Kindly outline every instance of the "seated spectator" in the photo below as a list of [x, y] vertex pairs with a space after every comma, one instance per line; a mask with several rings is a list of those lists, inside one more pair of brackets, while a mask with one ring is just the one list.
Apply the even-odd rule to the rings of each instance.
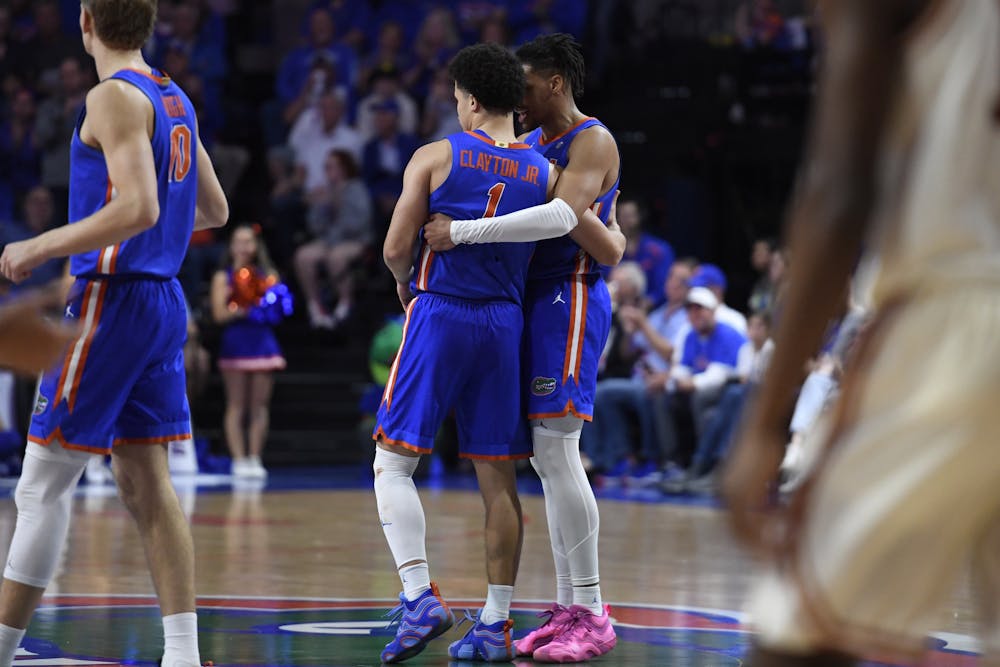
[[439, 70], [435, 76], [428, 97], [425, 101], [419, 136], [430, 142], [442, 139], [449, 135], [463, 131], [456, 112], [456, 104], [453, 84], [446, 70]]
[[645, 277], [638, 265], [631, 262], [624, 262], [612, 269], [608, 282], [613, 312], [609, 338], [600, 362], [601, 370], [594, 402], [594, 421], [584, 427], [581, 437], [582, 450], [588, 458], [584, 466], [598, 473], [608, 473], [612, 478], [622, 474], [630, 454], [628, 426], [630, 418], [638, 418], [641, 434], [651, 429], [651, 416], [645, 406], [634, 400], [635, 389], [631, 379], [633, 366], [641, 354], [633, 349], [631, 343], [631, 332], [620, 314], [627, 308], [644, 308]]
[[373, 196], [376, 215], [379, 223], [384, 225], [390, 218], [402, 188], [403, 171], [418, 146], [418, 141], [414, 136], [402, 133], [399, 128], [399, 107], [392, 99], [376, 105], [373, 109], [375, 113], [375, 135], [364, 145], [362, 171], [365, 182]]
[[565, 32], [580, 38], [585, 30], [589, 2], [578, 0], [536, 0], [532, 2], [511, 2], [508, 18], [514, 43], [519, 44], [529, 41], [541, 35], [556, 32]]
[[718, 400], [724, 387], [736, 369], [740, 349], [747, 340], [743, 333], [716, 319], [716, 313], [720, 304], [714, 293], [706, 287], [691, 287], [686, 298], [686, 308], [691, 328], [686, 333], [667, 382], [666, 389], [671, 396], [670, 413], [673, 420], [673, 442], [669, 444], [669, 456], [672, 460], [665, 467], [664, 476], [667, 481], [685, 476], [682, 464], [693, 450], [696, 438], [703, 432], [708, 412]]
[[[23, 203], [24, 223], [12, 222], [0, 224], [0, 246], [34, 237], [56, 226], [54, 203], [52, 195], [44, 186], [37, 186], [28, 193]], [[34, 286], [44, 285], [61, 279], [65, 259], [51, 259], [33, 270], [29, 278], [13, 287], [13, 291], [24, 290]]]
[[412, 56], [405, 50], [406, 38], [402, 25], [395, 21], [388, 21], [379, 28], [378, 40], [373, 51], [363, 58], [360, 69], [359, 80], [369, 87], [369, 93], [373, 85], [373, 75], [378, 72], [394, 71], [398, 73], [408, 70], [412, 63]]
[[[326, 160], [327, 181], [324, 187], [310, 193], [307, 223], [313, 240], [300, 247], [296, 253], [294, 262], [298, 280], [307, 302], [310, 321], [313, 327], [334, 328], [346, 320], [352, 309], [354, 281], [350, 265], [361, 256], [374, 240], [371, 205], [368, 193], [359, 177], [357, 165], [349, 153], [341, 150], [333, 150]], [[321, 264], [326, 267], [327, 275], [337, 294], [337, 305], [332, 315], [328, 314], [321, 297], [318, 268]]]
[[436, 71], [445, 68], [452, 57], [460, 46], [460, 40], [452, 13], [447, 7], [437, 7], [428, 13], [422, 23], [413, 45], [415, 64], [404, 74], [403, 81], [406, 89], [420, 99], [426, 97]]
[[481, 25], [478, 40], [481, 43], [494, 43], [509, 49], [511, 44], [508, 26], [505, 20], [502, 16], [495, 16], [485, 20]]
[[36, 107], [33, 94], [28, 89], [21, 89], [10, 99], [10, 109], [4, 122], [0, 122], [0, 220], [10, 220], [21, 205], [26, 194], [40, 182], [40, 154], [37, 148], [35, 137], [35, 123]]
[[662, 288], [675, 257], [672, 247], [665, 241], [643, 230], [643, 211], [638, 201], [633, 198], [624, 198], [617, 203], [617, 215], [620, 228], [626, 239], [626, 248], [622, 259], [637, 262], [645, 273], [647, 280], [647, 294], [654, 308], [664, 304], [664, 293]]
[[83, 70], [80, 61], [75, 58], [66, 58], [59, 66], [59, 87], [57, 93], [39, 106], [35, 132], [37, 144], [42, 153], [42, 171], [41, 182], [52, 192], [58, 216], [65, 220], [68, 213], [69, 165], [70, 145], [80, 112], [83, 107], [91, 79]]
[[774, 298], [774, 286], [770, 279], [770, 268], [773, 254], [777, 249], [775, 239], [765, 238], [759, 238], [753, 242], [751, 257], [751, 265], [758, 277], [754, 284], [748, 303], [750, 312], [768, 311], [772, 309]]
[[664, 481], [661, 487], [666, 493], [714, 493], [716, 485], [715, 471], [725, 455], [742, 414], [743, 407], [756, 386], [760, 383], [772, 356], [774, 345], [770, 338], [771, 320], [767, 312], [756, 312], [748, 319], [748, 339], [739, 350], [736, 371], [725, 388], [712, 415], [708, 418], [704, 431], [699, 435], [698, 442], [691, 464], [683, 477]]
[[289, 145], [293, 150], [298, 167], [302, 170], [302, 184], [306, 193], [323, 188], [326, 183], [326, 159], [332, 150], [342, 150], [351, 154], [355, 161], [360, 158], [363, 144], [359, 133], [346, 123], [344, 116], [344, 100], [342, 95], [332, 90], [326, 92], [321, 96], [317, 105], [304, 111], [296, 122], [289, 137]]
[[373, 21], [373, 4], [380, 4], [384, 6], [393, 3], [373, 3], [369, 0], [314, 0], [311, 9], [321, 8], [327, 10], [330, 14], [336, 27], [336, 40], [348, 46], [357, 53], [363, 53], [371, 44], [367, 33]]
[[393, 68], [381, 69], [372, 72], [370, 83], [371, 93], [359, 102], [357, 112], [357, 130], [365, 141], [371, 139], [376, 133], [375, 122], [376, 108], [386, 102], [394, 102], [398, 109], [398, 123], [399, 131], [405, 134], [416, 134], [419, 118], [417, 105], [411, 97], [403, 90], [399, 71]]
[[308, 44], [294, 50], [285, 57], [276, 79], [278, 97], [283, 110], [282, 116], [286, 125], [292, 125], [302, 111], [315, 101], [322, 92], [338, 86], [353, 87], [357, 74], [357, 57], [350, 48], [336, 42], [336, 27], [328, 10], [320, 8], [312, 11], [308, 21]]
[[80, 59], [85, 55], [79, 39], [69, 39], [63, 28], [61, 13], [57, 0], [39, 0], [30, 4], [33, 15], [33, 29], [29, 31], [29, 36], [15, 48], [12, 57], [11, 69], [23, 74], [27, 80], [36, 83], [36, 89], [49, 93], [59, 90], [60, 68], [67, 59]]
[[692, 287], [704, 287], [710, 290], [719, 304], [714, 313], [715, 319], [732, 327], [745, 336], [747, 332], [747, 321], [743, 314], [726, 305], [724, 298], [727, 287], [727, 281], [724, 272], [717, 266], [713, 264], [701, 264], [695, 272], [690, 282]]

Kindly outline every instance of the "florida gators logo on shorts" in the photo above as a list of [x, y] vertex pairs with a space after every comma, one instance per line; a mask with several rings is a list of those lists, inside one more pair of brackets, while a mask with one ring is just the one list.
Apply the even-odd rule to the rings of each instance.
[[532, 380], [530, 390], [533, 395], [538, 396], [546, 396], [552, 394], [556, 388], [556, 378], [537, 377]]
[[48, 406], [49, 402], [47, 397], [39, 394], [36, 401], [33, 411], [33, 415], [40, 415], [44, 413]]

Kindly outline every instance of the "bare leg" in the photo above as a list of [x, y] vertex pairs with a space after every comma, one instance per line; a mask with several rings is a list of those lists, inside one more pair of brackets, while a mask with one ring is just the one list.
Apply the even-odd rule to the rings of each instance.
[[166, 448], [158, 445], [131, 445], [114, 448], [113, 457], [120, 497], [134, 518], [140, 534], [163, 616], [195, 611], [194, 570], [194, 550], [190, 530], [169, 477]]
[[515, 466], [513, 461], [474, 460], [474, 465], [486, 512], [485, 518], [487, 575], [490, 584], [513, 586], [517, 575], [523, 539], [523, 524], [520, 504], [516, 488]]
[[293, 262], [297, 278], [307, 302], [311, 315], [322, 311], [317, 269], [325, 254], [327, 246], [323, 241], [317, 240], [301, 246], [295, 253]]
[[226, 406], [224, 420], [224, 430], [228, 447], [234, 462], [244, 459], [247, 455], [247, 443], [245, 423], [247, 401], [249, 390], [249, 374], [243, 371], [229, 370], [223, 370], [222, 374], [226, 392]]
[[249, 396], [247, 401], [250, 418], [248, 433], [249, 456], [259, 458], [266, 443], [269, 426], [269, 407], [273, 385], [273, 374], [269, 372], [256, 372], [249, 374]]
[[353, 276], [350, 270], [350, 264], [364, 251], [364, 245], [358, 242], [348, 241], [336, 245], [329, 249], [326, 258], [327, 267], [331, 279], [335, 284], [338, 295], [337, 310], [345, 312], [349, 310], [353, 300], [353, 293], [354, 283]]

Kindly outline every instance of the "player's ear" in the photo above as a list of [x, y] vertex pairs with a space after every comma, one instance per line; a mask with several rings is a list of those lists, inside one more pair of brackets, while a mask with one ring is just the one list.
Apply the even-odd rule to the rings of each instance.
[[565, 84], [563, 76], [559, 74], [553, 74], [549, 80], [550, 92], [554, 95], [559, 95], [563, 93]]

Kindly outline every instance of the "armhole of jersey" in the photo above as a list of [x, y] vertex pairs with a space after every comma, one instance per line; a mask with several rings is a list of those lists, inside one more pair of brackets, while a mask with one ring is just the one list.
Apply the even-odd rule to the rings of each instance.
[[449, 135], [447, 138], [451, 154], [450, 168], [448, 173], [439, 185], [429, 192], [429, 197], [434, 196], [444, 191], [444, 189], [447, 185], [452, 174], [456, 172], [456, 161], [458, 158], [459, 153], [456, 148], [456, 144], [453, 136]]
[[162, 98], [158, 100], [153, 98], [152, 94], [133, 80], [120, 76], [117, 73], [110, 78], [124, 82], [138, 89], [147, 99], [150, 103], [153, 111], [153, 129], [150, 137], [150, 141], [155, 143], [155, 139], [160, 128], [157, 122], [157, 101], [162, 105]]

